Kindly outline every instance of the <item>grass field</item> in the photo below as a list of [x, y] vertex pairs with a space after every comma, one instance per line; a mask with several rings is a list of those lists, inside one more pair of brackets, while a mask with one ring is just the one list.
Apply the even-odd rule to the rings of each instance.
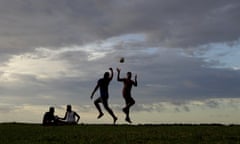
[[44, 127], [40, 125], [36, 124], [27, 124], [9, 123], [4, 124], [0, 124], [0, 144], [168, 144], [172, 143], [177, 144], [191, 144], [195, 143], [206, 144], [240, 144], [240, 126], [235, 125], [231, 126], [213, 125], [140, 125], [136, 126], [124, 125], [89, 125], [67, 126], [58, 126]]

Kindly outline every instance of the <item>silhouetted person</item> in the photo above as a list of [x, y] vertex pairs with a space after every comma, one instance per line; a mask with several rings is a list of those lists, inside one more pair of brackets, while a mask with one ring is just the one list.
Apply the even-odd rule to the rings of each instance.
[[53, 108], [55, 107], [50, 107], [49, 110], [49, 112], [46, 112], [44, 115], [42, 123], [44, 125], [57, 125], [58, 121], [57, 123], [58, 119], [57, 121], [57, 116], [54, 116], [55, 109]]
[[80, 119], [80, 116], [74, 111], [72, 111], [72, 109], [71, 105], [67, 105], [66, 112], [64, 118], [59, 118], [59, 120], [63, 120], [64, 121], [60, 121], [64, 124], [68, 124], [73, 125], [78, 123]]
[[125, 78], [120, 78], [120, 71], [122, 71], [118, 68], [117, 67], [117, 72], [118, 72], [117, 76], [117, 80], [121, 82], [123, 82], [124, 85], [122, 90], [122, 94], [125, 100], [126, 105], [123, 109], [123, 111], [126, 115], [126, 116], [125, 120], [130, 123], [131, 123], [131, 120], [129, 116], [130, 107], [134, 105], [135, 104], [135, 100], [132, 98], [131, 94], [131, 90], [133, 85], [136, 86], [137, 86], [137, 75], [135, 75], [135, 81], [131, 80], [132, 74], [131, 72], [127, 72], [127, 77]]
[[108, 103], [108, 99], [109, 95], [108, 90], [109, 84], [111, 81], [113, 77], [113, 69], [111, 68], [108, 69], [111, 71], [111, 76], [109, 72], [105, 72], [104, 75], [104, 77], [98, 80], [97, 84], [92, 93], [90, 98], [92, 99], [95, 93], [98, 89], [99, 87], [100, 91], [100, 97], [95, 100], [94, 103], [96, 107], [99, 112], [98, 119], [102, 117], [105, 114], [102, 111], [100, 106], [99, 103], [102, 103], [104, 107], [109, 113], [112, 117], [113, 119], [113, 123], [115, 124], [117, 120], [117, 118], [114, 114], [112, 110], [109, 108]]

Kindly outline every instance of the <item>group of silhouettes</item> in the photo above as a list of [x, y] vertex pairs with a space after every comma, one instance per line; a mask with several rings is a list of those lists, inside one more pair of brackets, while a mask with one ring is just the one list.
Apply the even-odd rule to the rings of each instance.
[[[108, 104], [109, 92], [108, 88], [111, 81], [112, 81], [114, 73], [112, 68], [109, 68], [110, 72], [105, 72], [103, 78], [100, 78], [97, 83], [90, 97], [92, 99], [98, 89], [100, 93], [100, 97], [96, 98], [94, 101], [94, 103], [99, 113], [97, 117], [99, 120], [104, 114], [100, 106], [100, 102], [102, 104], [108, 113], [112, 116], [113, 120], [113, 124], [116, 124], [117, 119], [118, 119]], [[126, 115], [125, 119], [128, 123], [132, 123], [132, 122], [129, 115], [130, 109], [130, 107], [134, 105], [136, 101], [132, 98], [131, 93], [132, 86], [137, 86], [137, 76], [136, 74], [134, 80], [132, 80], [132, 74], [131, 72], [127, 72], [127, 76], [124, 78], [120, 78], [120, 73], [121, 69], [117, 68], [117, 79], [118, 81], [123, 83], [122, 95], [125, 101], [125, 106], [122, 110], [125, 114]], [[54, 115], [54, 107], [50, 107], [49, 112], [44, 113], [43, 121], [43, 125], [54, 125], [69, 124], [73, 125], [78, 123], [80, 119], [80, 117], [76, 112], [72, 111], [71, 105], [67, 105], [66, 113], [65, 114], [64, 118], [60, 118], [60, 117]]]
[[55, 125], [66, 125], [64, 124], [70, 125], [74, 125], [78, 123], [80, 119], [80, 116], [74, 111], [72, 111], [72, 109], [71, 105], [67, 105], [65, 116], [62, 118], [54, 115], [55, 109], [54, 107], [50, 107], [49, 110], [49, 112], [47, 112], [44, 114], [42, 123], [44, 126]]

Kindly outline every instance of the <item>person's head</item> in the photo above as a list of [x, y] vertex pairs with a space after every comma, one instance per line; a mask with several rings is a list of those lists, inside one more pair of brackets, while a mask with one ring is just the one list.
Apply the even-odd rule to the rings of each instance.
[[104, 75], [104, 79], [108, 79], [110, 75], [109, 72], [105, 72]]
[[50, 107], [49, 110], [50, 113], [54, 113], [55, 111], [54, 107]]
[[132, 75], [132, 73], [131, 72], [127, 72], [127, 78], [130, 79], [131, 79]]
[[72, 109], [71, 105], [67, 105], [67, 111], [70, 112], [72, 111]]

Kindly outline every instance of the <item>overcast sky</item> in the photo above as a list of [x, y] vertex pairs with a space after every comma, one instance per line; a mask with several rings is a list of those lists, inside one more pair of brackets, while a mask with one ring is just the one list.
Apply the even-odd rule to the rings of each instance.
[[[122, 84], [116, 81], [116, 67], [121, 68], [121, 77], [125, 77], [126, 72], [130, 71], [138, 75], [138, 87], [133, 87], [132, 94], [136, 102], [131, 111], [131, 116], [134, 123], [213, 123], [240, 124], [240, 57], [240, 0], [234, 0], [131, 0], [37, 0], [0, 0], [0, 122], [32, 122], [37, 123], [41, 122], [43, 113], [48, 111], [49, 106], [54, 106], [59, 117], [64, 115], [66, 104], [72, 104], [74, 110], [80, 114], [82, 123], [112, 123], [111, 117], [106, 113], [105, 117], [100, 120], [95, 119], [98, 113], [90, 99], [90, 95], [98, 80], [109, 67], [113, 67], [115, 76], [109, 87], [110, 95], [109, 102], [112, 109], [119, 116], [119, 123], [124, 123], [124, 116], [121, 110], [124, 105], [124, 101], [121, 95]], [[119, 63], [119, 57], [125, 57], [125, 63]], [[96, 92], [95, 99], [100, 95]]]

